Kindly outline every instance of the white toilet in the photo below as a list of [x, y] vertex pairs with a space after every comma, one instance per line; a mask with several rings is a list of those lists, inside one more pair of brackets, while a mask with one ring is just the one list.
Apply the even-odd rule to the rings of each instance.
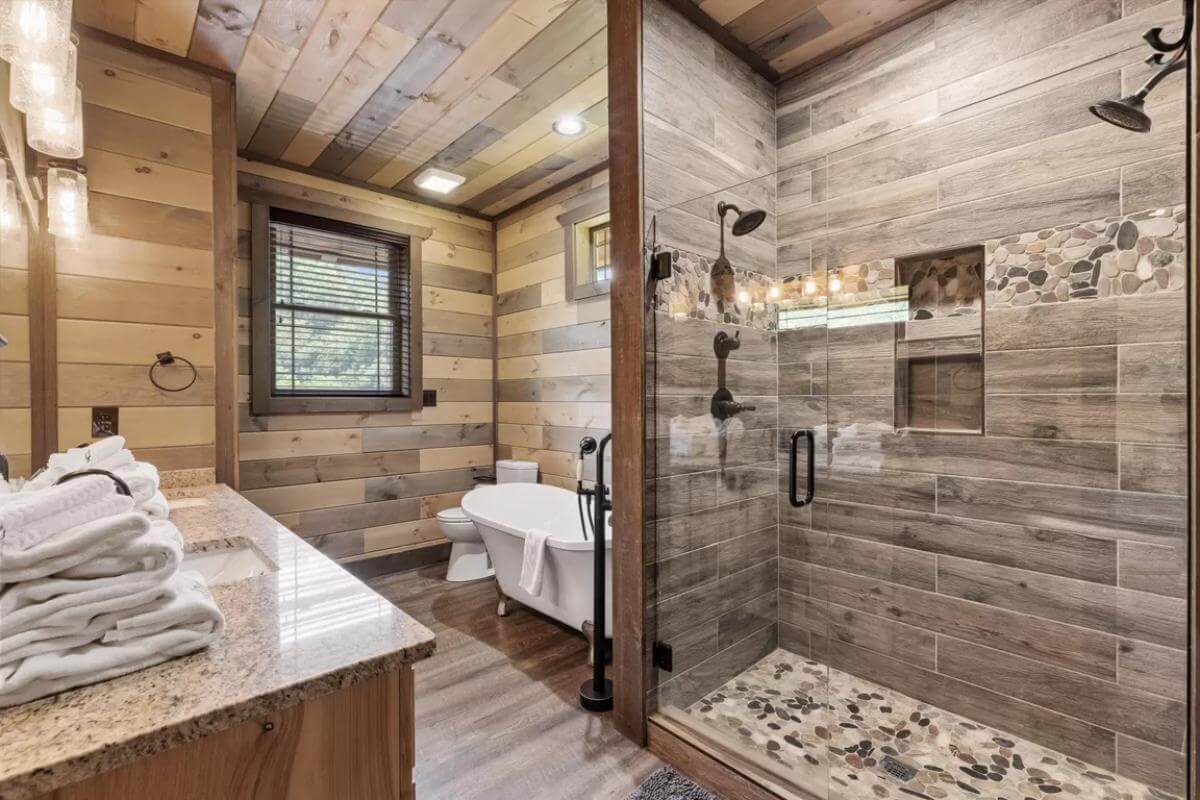
[[[439, 528], [444, 536], [452, 542], [446, 580], [454, 582], [472, 581], [492, 576], [494, 571], [481, 536], [473, 523], [459, 506], [438, 512], [437, 517]], [[496, 464], [496, 480], [497, 484], [512, 483], [537, 483], [538, 464], [532, 461], [510, 460], [498, 460]]]

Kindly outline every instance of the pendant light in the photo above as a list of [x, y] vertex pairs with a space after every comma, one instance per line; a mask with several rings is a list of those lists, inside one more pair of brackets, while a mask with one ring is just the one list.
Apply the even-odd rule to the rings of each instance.
[[67, 47], [69, 42], [72, 4], [71, 0], [9, 0], [0, 7], [0, 57], [17, 67], [31, 69], [38, 65], [48, 66], [56, 74], [65, 74], [67, 70]]
[[35, 108], [27, 115], [26, 122], [28, 145], [34, 149], [56, 158], [67, 159], [77, 159], [83, 156], [82, 102], [80, 88], [76, 87], [68, 110], [52, 107], [43, 107]]
[[48, 230], [53, 235], [70, 239], [79, 239], [88, 228], [88, 195], [86, 170], [78, 165], [59, 162], [51, 162], [47, 175], [47, 202]]
[[68, 114], [73, 113], [74, 92], [76, 78], [78, 37], [72, 33], [67, 48], [67, 65], [65, 71], [56, 71], [52, 65], [44, 62], [35, 63], [29, 67], [14, 65], [11, 73], [10, 94], [10, 105], [25, 113], [35, 113], [44, 108], [57, 108]]

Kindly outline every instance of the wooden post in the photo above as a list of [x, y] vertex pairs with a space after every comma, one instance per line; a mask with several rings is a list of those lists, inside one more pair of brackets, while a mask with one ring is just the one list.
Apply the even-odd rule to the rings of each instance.
[[237, 490], [239, 483], [238, 428], [237, 265], [237, 231], [236, 226], [237, 192], [236, 115], [236, 88], [232, 81], [215, 76], [211, 78], [213, 169], [214, 340], [215, 352], [215, 479]]

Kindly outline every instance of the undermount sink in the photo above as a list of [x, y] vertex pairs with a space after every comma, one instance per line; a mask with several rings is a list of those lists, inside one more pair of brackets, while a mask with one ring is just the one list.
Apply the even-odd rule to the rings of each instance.
[[185, 553], [180, 569], [198, 572], [203, 576], [208, 586], [227, 584], [263, 575], [275, 571], [275, 567], [253, 548], [248, 546], [242, 546], [201, 552]]

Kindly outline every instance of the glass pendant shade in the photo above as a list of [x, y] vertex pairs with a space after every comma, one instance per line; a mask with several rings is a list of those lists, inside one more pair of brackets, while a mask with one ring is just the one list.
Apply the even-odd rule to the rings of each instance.
[[72, 5], [71, 0], [8, 0], [0, 6], [0, 57], [17, 67], [32, 68], [36, 65], [47, 65], [56, 74], [65, 74], [67, 67]]
[[86, 175], [82, 172], [68, 167], [51, 167], [47, 173], [47, 208], [49, 232], [56, 236], [73, 239], [80, 237], [88, 228], [88, 196]]
[[26, 116], [27, 138], [29, 146], [38, 151], [57, 158], [76, 159], [83, 157], [82, 101], [80, 90], [76, 87], [70, 113], [64, 113], [61, 109], [50, 107], [36, 107]]
[[51, 63], [40, 62], [27, 66], [14, 66], [11, 73], [10, 94], [10, 104], [22, 112], [27, 113], [43, 108], [54, 108], [63, 110], [67, 114], [73, 113], [74, 91], [76, 84], [77, 40], [73, 34], [67, 46], [67, 68], [63, 71], [56, 71]]

